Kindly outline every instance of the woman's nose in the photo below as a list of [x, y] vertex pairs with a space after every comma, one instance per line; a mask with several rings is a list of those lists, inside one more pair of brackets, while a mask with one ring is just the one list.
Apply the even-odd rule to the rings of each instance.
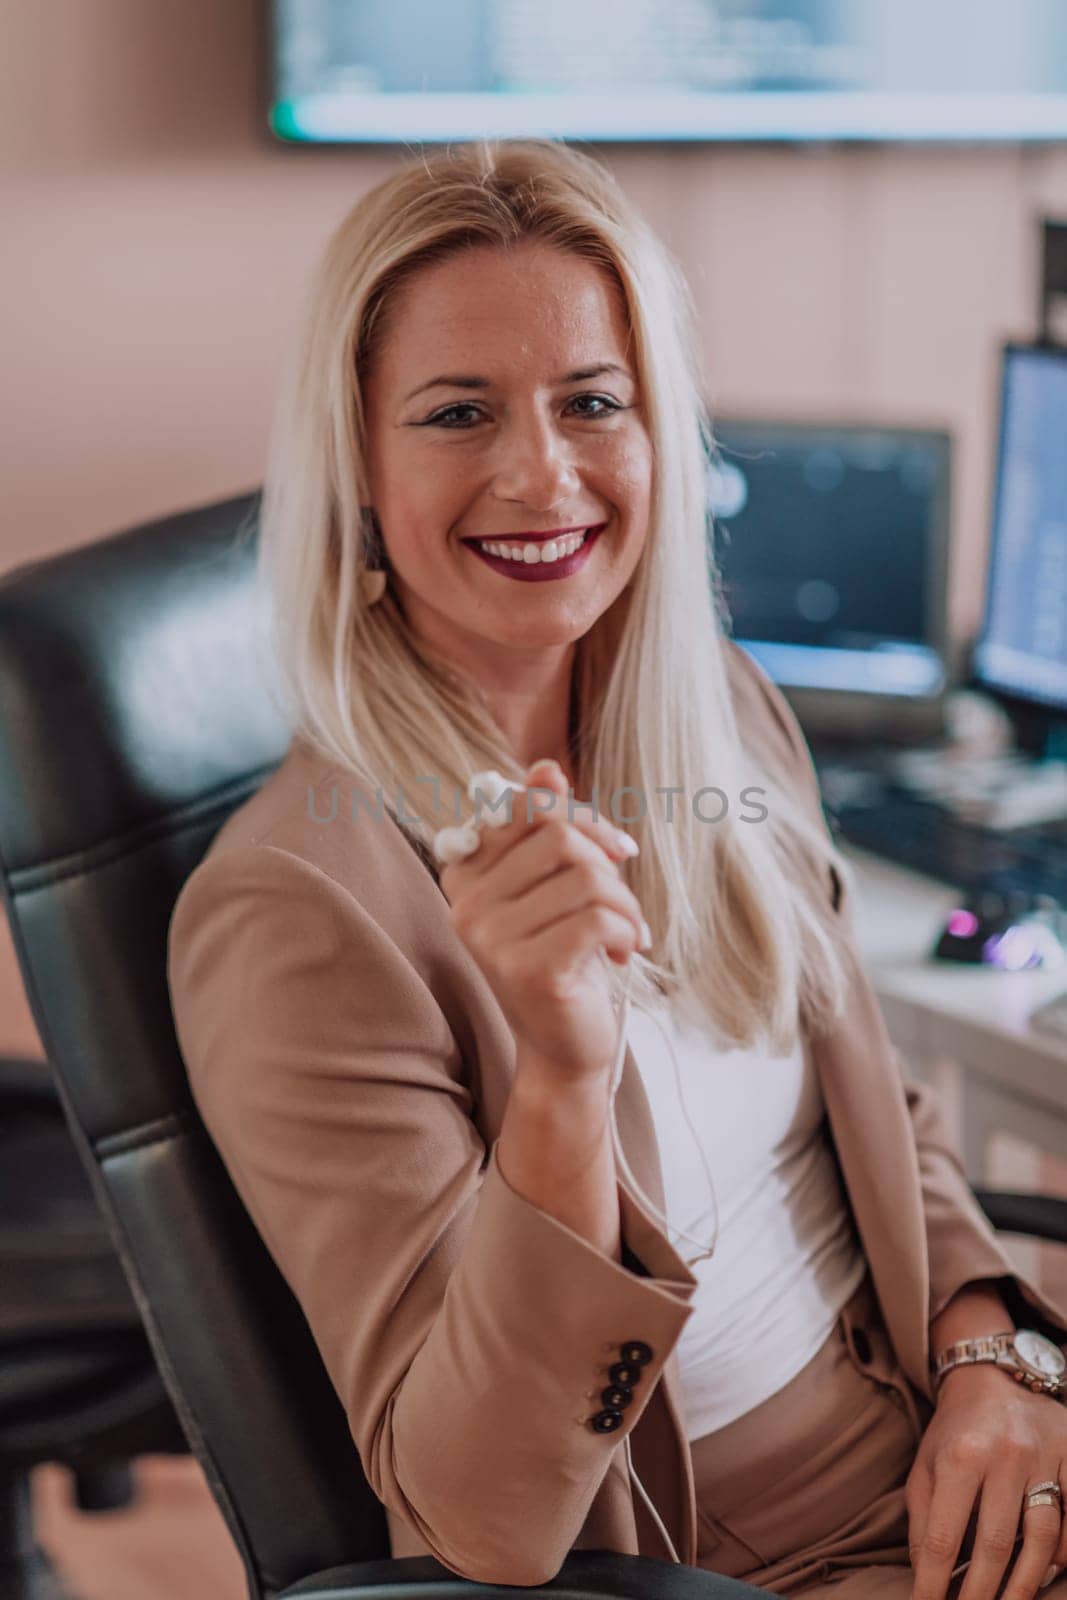
[[494, 486], [495, 493], [502, 499], [522, 501], [532, 506], [543, 506], [549, 510], [580, 486], [580, 476], [574, 461], [570, 442], [562, 437], [549, 421], [525, 422], [505, 431], [499, 439]]

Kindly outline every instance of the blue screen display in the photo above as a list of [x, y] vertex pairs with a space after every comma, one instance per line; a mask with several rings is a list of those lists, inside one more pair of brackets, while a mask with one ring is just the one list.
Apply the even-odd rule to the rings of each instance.
[[1000, 440], [985, 617], [982, 635], [975, 648], [975, 672], [980, 682], [1035, 703], [1067, 711], [1067, 350], [1011, 346], [1004, 352]]
[[291, 142], [443, 142], [482, 137], [536, 135], [595, 141], [1051, 141], [1067, 138], [1067, 4], [1062, 0], [771, 0], [423, 0], [271, 0], [271, 130]]
[[892, 696], [932, 696], [946, 684], [941, 643], [951, 484], [951, 444], [948, 435], [932, 432], [718, 419], [714, 431], [718, 449], [708, 479], [715, 565], [733, 634], [778, 683], [796, 687], [845, 690]]

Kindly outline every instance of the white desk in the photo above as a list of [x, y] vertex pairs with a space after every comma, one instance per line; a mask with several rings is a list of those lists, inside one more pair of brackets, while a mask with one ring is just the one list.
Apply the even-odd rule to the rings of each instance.
[[844, 851], [856, 870], [855, 927], [864, 962], [881, 1004], [890, 1035], [918, 1077], [937, 1086], [953, 1119], [970, 1182], [1067, 1193], [1067, 1164], [1058, 1177], [1054, 1164], [1040, 1160], [1041, 1152], [1067, 1163], [1067, 1043], [1028, 1027], [1028, 1014], [1037, 1004], [1067, 989], [1067, 969], [1011, 973], [996, 969], [930, 960], [929, 954], [949, 910], [960, 901], [957, 891], [847, 845]]

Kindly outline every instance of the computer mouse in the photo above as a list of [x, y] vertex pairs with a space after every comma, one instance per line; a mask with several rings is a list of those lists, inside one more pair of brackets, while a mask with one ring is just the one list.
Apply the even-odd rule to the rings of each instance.
[[972, 905], [962, 905], [951, 910], [932, 952], [935, 959], [958, 962], [983, 963], [987, 958], [985, 953], [987, 945], [998, 938], [1008, 925], [1003, 916], [984, 915]]

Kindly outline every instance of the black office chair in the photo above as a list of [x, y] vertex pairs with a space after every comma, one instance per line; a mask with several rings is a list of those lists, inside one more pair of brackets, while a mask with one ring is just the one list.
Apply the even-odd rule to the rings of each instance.
[[[516, 1592], [459, 1578], [431, 1557], [390, 1558], [384, 1510], [367, 1483], [341, 1407], [299, 1307], [250, 1221], [198, 1116], [175, 1038], [165, 974], [166, 933], [176, 895], [223, 821], [283, 759], [290, 738], [260, 680], [251, 600], [258, 496], [247, 495], [138, 527], [77, 551], [21, 568], [0, 581], [0, 881], [33, 1014], [56, 1078], [72, 1136], [106, 1217], [177, 1415], [243, 1558], [251, 1600], [432, 1600]], [[616, 1552], [572, 1553], [552, 1583], [526, 1593], [643, 1600], [751, 1600], [762, 1591], [703, 1570]], [[1067, 1239], [1067, 1215], [1056, 1215], [1057, 1235]]]

